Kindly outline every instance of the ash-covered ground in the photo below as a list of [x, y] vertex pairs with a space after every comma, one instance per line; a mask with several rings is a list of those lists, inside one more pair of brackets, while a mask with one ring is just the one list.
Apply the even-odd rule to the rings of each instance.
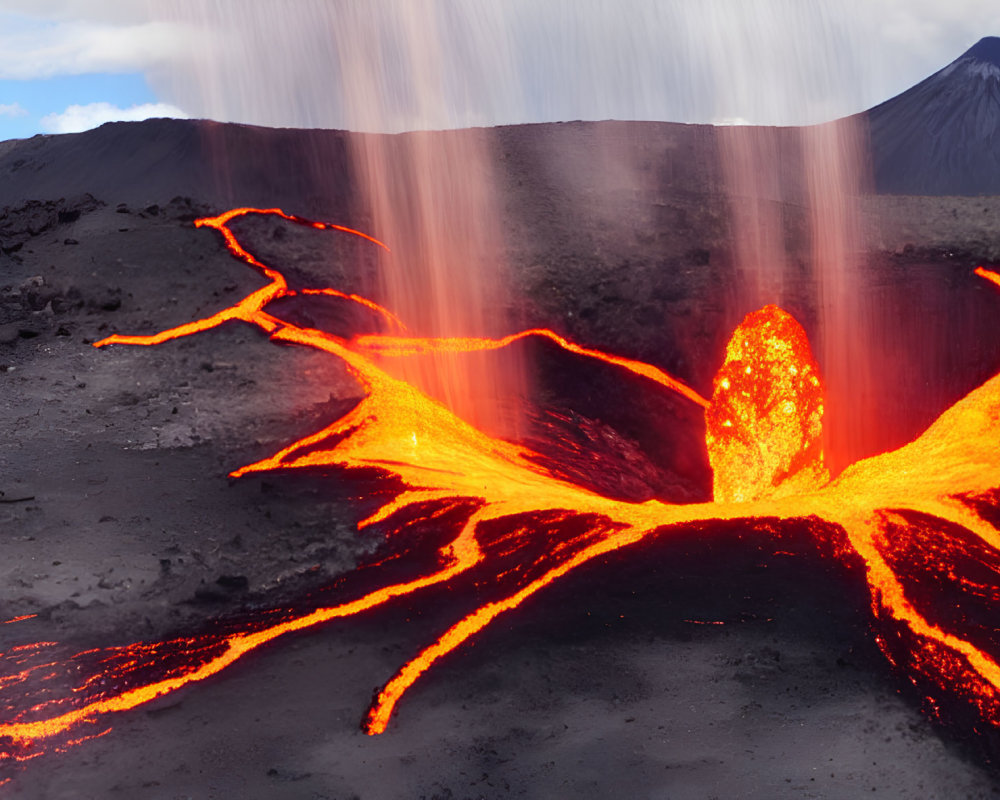
[[[874, 645], [865, 581], [794, 530], [776, 547], [769, 533], [726, 525], [643, 544], [581, 570], [504, 617], [422, 679], [403, 700], [386, 735], [365, 737], [359, 724], [373, 693], [409, 657], [453, 621], [455, 610], [417, 595], [378, 611], [278, 641], [214, 678], [113, 719], [110, 734], [24, 766], [0, 792], [27, 798], [735, 797], [988, 797], [1000, 791], [990, 754], [968, 731], [935, 726]], [[149, 333], [211, 313], [260, 285], [256, 275], [228, 255], [217, 233], [192, 227], [195, 217], [233, 205], [294, 205], [287, 210], [361, 228], [345, 185], [319, 199], [274, 177], [213, 182], [197, 168], [217, 147], [194, 147], [224, 133], [238, 162], [235, 140], [279, 134], [193, 123], [114, 125], [90, 134], [0, 145], [0, 354], [0, 501], [0, 617], [38, 616], [0, 627], [0, 648], [50, 639], [92, 647], [193, 632], [214, 617], [302, 603], [378, 548], [377, 532], [356, 532], [371, 487], [331, 475], [287, 474], [228, 479], [227, 473], [333, 421], [360, 395], [338, 361], [310, 350], [279, 346], [240, 323], [153, 348], [90, 346], [108, 333]], [[731, 329], [739, 321], [723, 201], [712, 191], [687, 191], [700, 177], [717, 190], [707, 160], [676, 155], [706, 133], [688, 126], [625, 126], [534, 126], [497, 132], [506, 165], [503, 208], [524, 235], [508, 243], [518, 321], [554, 328], [583, 343], [658, 363], [706, 393]], [[873, 230], [865, 290], [883, 302], [906, 384], [881, 402], [900, 413], [887, 422], [887, 442], [907, 441], [948, 404], [1000, 368], [999, 296], [970, 269], [1000, 251], [995, 198], [872, 198], [866, 199]], [[548, 355], [539, 391], [562, 408], [587, 385], [587, 417], [618, 411], [620, 434], [645, 448], [660, 483], [697, 498], [706, 477], [697, 453], [657, 459], [655, 424], [629, 425], [619, 381], [591, 382], [583, 366]], [[330, 249], [322, 235], [269, 220], [246, 232], [271, 259], [348, 291], [363, 291], [370, 279], [363, 256]], [[610, 188], [581, 167], [624, 146], [630, 164], [658, 176], [652, 189]], [[816, 319], [806, 263], [797, 311], [808, 328]], [[648, 421], [666, 412], [659, 400], [639, 398], [634, 416]], [[537, 168], [560, 151], [562, 182]], [[336, 314], [318, 305], [301, 311], [324, 321]]]

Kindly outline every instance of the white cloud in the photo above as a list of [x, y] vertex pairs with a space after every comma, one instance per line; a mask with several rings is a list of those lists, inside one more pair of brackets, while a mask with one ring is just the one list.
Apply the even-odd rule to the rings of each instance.
[[14, 117], [25, 116], [29, 113], [18, 103], [16, 102], [12, 104], [0, 104], [0, 117], [5, 116]]
[[189, 116], [176, 106], [162, 103], [137, 105], [123, 109], [106, 102], [100, 102], [84, 105], [72, 105], [60, 114], [48, 114], [39, 121], [44, 131], [51, 133], [71, 133], [80, 132], [94, 128], [111, 121], [141, 121], [146, 119], [163, 117], [185, 119]]
[[150, 3], [139, 0], [0, 0], [0, 11], [50, 19], [76, 19], [80, 18], [97, 19], [115, 22], [148, 20]]
[[0, 12], [0, 79], [33, 79], [75, 74], [142, 72], [170, 62], [198, 34], [187, 26], [164, 21], [148, 21], [126, 24], [87, 20], [66, 20], [52, 21]]

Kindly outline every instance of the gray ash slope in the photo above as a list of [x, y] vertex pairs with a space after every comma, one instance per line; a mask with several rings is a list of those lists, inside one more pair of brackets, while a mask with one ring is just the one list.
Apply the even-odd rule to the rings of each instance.
[[953, 62], [901, 94], [884, 102], [864, 113], [869, 125], [874, 179], [879, 193], [913, 195], [1000, 195], [1000, 37], [985, 37]]
[[[494, 128], [379, 135], [330, 130], [274, 129], [213, 121], [155, 119], [137, 123], [109, 123], [79, 134], [38, 135], [29, 139], [0, 142], [0, 207], [88, 192], [106, 201], [139, 206], [152, 202], [165, 202], [177, 195], [189, 195], [218, 206], [287, 204], [301, 213], [328, 213], [344, 209], [345, 199], [357, 187], [350, 160], [351, 143], [374, 137], [383, 139], [405, 159], [408, 145], [447, 150], [453, 143], [479, 140], [503, 165], [504, 178], [515, 185], [559, 190], [588, 182], [593, 188], [635, 190], [645, 195], [669, 188], [702, 194], [720, 189], [713, 127], [709, 126], [609, 121], [535, 124]], [[638, 170], [651, 173], [639, 183], [632, 174]]]
[[[222, 206], [238, 198], [246, 205], [309, 200], [319, 188], [320, 176], [343, 176], [347, 167], [345, 135], [339, 132], [274, 130], [204, 121], [180, 121], [159, 119], [136, 123], [110, 123], [84, 133], [34, 137], [0, 143], [0, 207], [20, 205], [29, 200], [51, 200], [88, 193], [107, 203], [137, 206], [167, 202], [176, 195], [191, 196]], [[331, 196], [331, 188], [325, 187], [324, 196]]]

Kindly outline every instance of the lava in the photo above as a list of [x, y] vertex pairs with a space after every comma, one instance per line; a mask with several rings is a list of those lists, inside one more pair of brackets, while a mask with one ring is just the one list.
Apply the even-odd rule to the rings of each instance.
[[822, 444], [823, 393], [818, 370], [804, 330], [789, 314], [771, 305], [747, 316], [734, 332], [726, 350], [724, 363], [715, 376], [712, 401], [706, 412], [706, 442], [713, 473], [713, 496], [717, 502], [740, 502], [816, 490], [830, 480], [823, 463]]
[[[68, 653], [51, 641], [25, 644], [0, 653], [0, 763], [30, 760], [108, 732], [115, 715], [217, 674], [252, 651], [289, 633], [368, 611], [404, 596], [447, 589], [450, 604], [464, 603], [453, 622], [391, 677], [374, 699], [363, 726], [371, 735], [385, 731], [398, 702], [421, 675], [496, 619], [576, 568], [608, 553], [697, 525], [708, 536], [713, 522], [737, 520], [770, 531], [790, 521], [820, 537], [840, 528], [848, 552], [862, 558], [881, 645], [890, 661], [935, 695], [964, 697], [986, 724], [1000, 729], [1000, 645], [989, 617], [1000, 594], [1000, 534], [995, 523], [1000, 496], [1000, 374], [959, 401], [914, 441], [895, 451], [859, 461], [831, 481], [822, 460], [822, 379], [801, 326], [773, 305], [749, 315], [733, 335], [709, 401], [679, 380], [650, 365], [580, 346], [546, 329], [532, 330], [497, 339], [408, 337], [392, 313], [367, 299], [326, 288], [291, 289], [283, 274], [246, 251], [228, 224], [247, 214], [279, 216], [294, 223], [359, 236], [384, 249], [386, 245], [352, 229], [267, 210], [240, 208], [194, 223], [220, 232], [229, 251], [267, 279], [266, 285], [214, 315], [148, 336], [113, 335], [95, 344], [157, 345], [236, 321], [258, 326], [276, 342], [311, 347], [342, 360], [364, 390], [363, 399], [339, 420], [259, 461], [237, 468], [230, 475], [320, 467], [378, 472], [395, 491], [359, 527], [379, 525], [401, 550], [390, 580], [379, 580], [383, 563], [363, 564], [334, 588], [341, 602], [301, 613], [282, 608], [241, 621], [219, 621], [214, 630], [194, 636]], [[674, 392], [705, 409], [706, 440], [714, 473], [714, 501], [687, 505], [616, 500], [558, 477], [527, 446], [490, 437], [381, 366], [386, 359], [502, 348], [526, 336], [541, 336], [576, 354], [597, 359], [648, 379], [653, 390]], [[329, 293], [366, 307], [398, 331], [346, 338], [292, 323], [265, 310], [274, 300], [296, 294]], [[433, 555], [406, 537], [415, 522], [431, 520], [444, 538]], [[981, 268], [976, 273], [1000, 285], [1000, 275]], [[944, 596], [955, 614], [943, 610], [934, 593]]]

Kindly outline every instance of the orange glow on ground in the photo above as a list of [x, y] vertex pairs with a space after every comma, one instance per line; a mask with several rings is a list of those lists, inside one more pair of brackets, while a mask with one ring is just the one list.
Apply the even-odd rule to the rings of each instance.
[[[314, 348], [344, 361], [366, 396], [338, 421], [260, 461], [233, 470], [234, 477], [262, 471], [328, 466], [351, 470], [377, 468], [403, 488], [360, 525], [383, 525], [387, 536], [403, 537], [414, 518], [434, 518], [452, 534], [429, 569], [305, 614], [280, 609], [231, 629], [189, 638], [88, 651], [57, 659], [46, 642], [12, 648], [0, 655], [0, 762], [26, 760], [107, 731], [115, 715], [217, 674], [253, 650], [286, 634], [370, 610], [401, 597], [469, 578], [481, 587], [452, 625], [398, 670], [375, 698], [364, 725], [369, 734], [384, 732], [400, 699], [423, 673], [497, 618], [579, 566], [608, 553], [704, 521], [743, 520], [769, 528], [791, 519], [822, 536], [838, 526], [865, 564], [874, 612], [906, 640], [906, 669], [939, 689], [964, 696], [991, 726], [1000, 727], [1000, 647], [967, 620], [942, 617], [911, 593], [923, 574], [904, 558], [915, 547], [905, 534], [918, 528], [933, 546], [919, 568], [958, 576], [951, 590], [972, 603], [986, 585], [1000, 597], [1000, 580], [979, 568], [986, 556], [1000, 561], [1000, 533], [982, 511], [1000, 501], [1000, 375], [948, 409], [923, 435], [899, 450], [858, 462], [831, 482], [826, 476], [821, 453], [822, 384], [803, 331], [792, 318], [772, 305], [749, 316], [733, 335], [710, 403], [680, 381], [651, 365], [581, 347], [548, 330], [530, 330], [499, 339], [416, 339], [399, 336], [368, 336], [346, 339], [290, 323], [265, 311], [268, 302], [291, 293], [281, 272], [258, 261], [240, 245], [227, 223], [245, 214], [276, 215], [300, 224], [349, 233], [385, 246], [353, 229], [310, 221], [275, 210], [237, 209], [195, 224], [219, 231], [231, 253], [270, 280], [267, 285], [210, 317], [149, 336], [112, 335], [96, 344], [155, 345], [237, 320], [260, 327], [276, 341]], [[715, 502], [689, 505], [614, 500], [551, 475], [527, 447], [489, 437], [410, 385], [384, 372], [373, 359], [500, 348], [526, 336], [543, 336], [572, 352], [604, 361], [649, 379], [653, 388], [676, 392], [706, 409], [707, 443], [715, 472]], [[44, 682], [54, 675], [70, 676], [74, 687], [68, 696], [51, 696]], [[391, 313], [359, 297], [316, 288], [366, 306], [391, 322]], [[889, 659], [898, 664], [900, 655], [879, 637]]]

